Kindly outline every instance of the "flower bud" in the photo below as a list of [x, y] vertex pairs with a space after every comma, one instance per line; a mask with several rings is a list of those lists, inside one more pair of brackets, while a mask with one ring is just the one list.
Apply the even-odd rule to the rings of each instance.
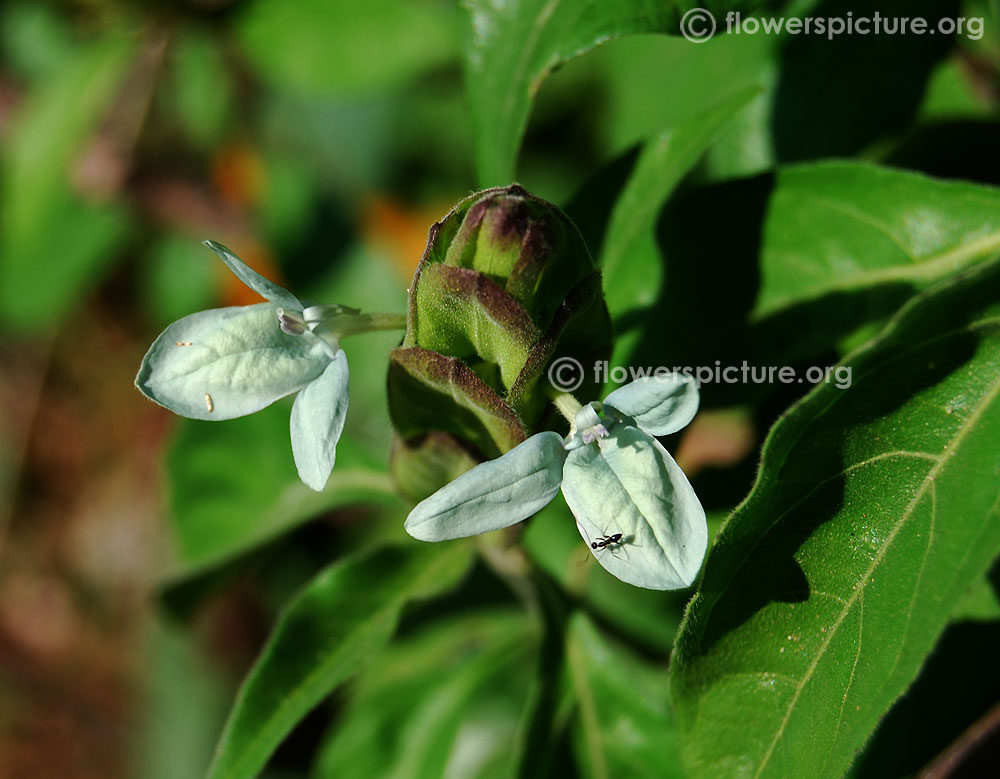
[[[545, 379], [549, 364], [558, 357], [573, 357], [584, 367], [608, 356], [611, 344], [611, 324], [601, 289], [600, 276], [578, 230], [560, 209], [515, 185], [482, 191], [465, 199], [430, 230], [428, 244], [410, 287], [406, 334], [401, 346], [392, 353], [388, 380], [390, 416], [401, 440], [394, 449], [393, 471], [406, 492], [416, 499], [426, 496], [444, 484], [435, 474], [462, 472], [473, 462], [497, 457], [551, 423]], [[586, 398], [597, 394], [593, 375], [585, 375], [579, 390]], [[437, 463], [418, 467], [428, 478], [417, 478], [415, 458], [433, 458]]]

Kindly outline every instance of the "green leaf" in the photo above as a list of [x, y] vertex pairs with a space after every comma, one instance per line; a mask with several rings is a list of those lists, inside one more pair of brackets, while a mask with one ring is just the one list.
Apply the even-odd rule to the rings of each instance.
[[426, 546], [409, 544], [405, 547], [387, 547], [339, 561], [319, 574], [287, 607], [241, 689], [219, 743], [209, 779], [256, 777], [280, 742], [306, 714], [388, 642], [394, 632], [402, 610], [408, 601], [431, 598], [456, 586], [470, 563], [470, 548], [465, 544]]
[[507, 527], [528, 518], [551, 501], [560, 488], [566, 454], [561, 435], [548, 431], [532, 436], [500, 457], [477, 465], [418, 504], [411, 512], [404, 527], [413, 537], [426, 541], [438, 541], [471, 536]]
[[[997, 648], [1000, 644], [1000, 619], [987, 621], [968, 621], [950, 624], [923, 665], [918, 677], [883, 719], [862, 752], [852, 764], [848, 779], [882, 779], [886, 777], [929, 776], [944, 763], [952, 765], [951, 776], [984, 776], [994, 772], [985, 766], [992, 761], [981, 739], [995, 713], [995, 706], [1000, 697], [1000, 667], [995, 661]], [[961, 741], [965, 741], [965, 748], [952, 751]], [[977, 764], [986, 770], [976, 770]]]
[[136, 379], [136, 385], [146, 397], [182, 416], [210, 421], [228, 420], [253, 413], [298, 390], [321, 374], [329, 362], [323, 343], [311, 334], [296, 336], [285, 334], [279, 326], [275, 308], [270, 302], [198, 312], [169, 325], [156, 339], [145, 356]]
[[729, 120], [758, 95], [759, 89], [743, 89], [737, 94], [659, 134], [645, 145], [612, 211], [604, 240], [599, 263], [604, 276], [607, 301], [613, 316], [620, 316], [633, 308], [647, 306], [656, 300], [662, 274], [660, 255], [655, 236], [657, 220], [665, 202], [719, 134]]
[[994, 261], [919, 296], [876, 339], [846, 361], [855, 379], [848, 390], [822, 383], [778, 422], [765, 443], [760, 473], [750, 496], [723, 528], [708, 559], [702, 584], [687, 613], [672, 664], [672, 686], [687, 761], [695, 776], [840, 776], [893, 701], [907, 688], [946, 625], [958, 599], [1000, 551], [1000, 457], [996, 444], [1000, 431], [1000, 262]]
[[119, 206], [82, 203], [72, 188], [72, 171], [89, 138], [113, 98], [127, 67], [134, 44], [121, 36], [112, 35], [62, 58], [20, 105], [7, 131], [0, 169], [0, 310], [5, 323], [32, 329], [47, 326], [73, 304], [83, 288], [93, 285], [127, 230], [126, 214]]
[[[196, 633], [171, 622], [158, 619], [144, 631], [143, 653], [144, 657], [143, 715], [137, 724], [141, 727], [138, 744], [143, 776], [153, 779], [186, 779], [204, 775], [212, 757], [214, 735], [223, 725], [229, 700], [232, 694], [225, 669], [212, 662], [208, 652]], [[176, 748], [179, 742], [184, 744], [184, 749]]]
[[279, 90], [316, 95], [364, 95], [404, 85], [426, 71], [449, 61], [458, 53], [453, 10], [448, 3], [436, 0], [369, 0], [363, 3], [346, 3], [335, 0], [305, 0], [291, 4], [280, 0], [255, 0], [244, 5], [235, 29], [240, 45], [258, 72]]
[[205, 572], [270, 541], [309, 520], [330, 511], [351, 505], [372, 505], [404, 512], [385, 469], [384, 456], [374, 459], [346, 432], [338, 444], [338, 465], [321, 494], [302, 485], [287, 449], [288, 409], [283, 402], [256, 413], [221, 425], [183, 419], [167, 454], [171, 527], [178, 556], [166, 579], [173, 584]]
[[198, 27], [179, 31], [169, 51], [168, 71], [164, 91], [170, 111], [191, 139], [202, 148], [210, 148], [222, 141], [227, 125], [234, 113], [234, 86], [218, 43]]
[[652, 0], [619, 0], [615, 2], [588, 0], [565, 2], [558, 0], [512, 0], [506, 3], [487, 0], [465, 0], [467, 33], [465, 63], [466, 89], [472, 119], [479, 183], [483, 186], [507, 184], [515, 178], [515, 161], [535, 95], [546, 76], [562, 63], [614, 38], [629, 34], [666, 31], [680, 19], [680, 13], [675, 3]]
[[5, 3], [0, 15], [0, 48], [7, 68], [18, 76], [32, 82], [58, 71], [75, 52], [75, 44], [70, 18], [57, 9], [22, 1]]
[[[847, 341], [861, 325], [882, 323], [918, 291], [953, 273], [987, 259], [1000, 249], [1000, 190], [968, 183], [943, 181], [918, 174], [856, 162], [826, 162], [785, 167], [766, 175], [687, 190], [671, 199], [656, 229], [667, 280], [656, 306], [637, 315], [635, 365], [741, 365], [779, 365], [813, 359]], [[705, 390], [717, 404], [726, 393], [735, 401], [733, 389], [717, 383]], [[684, 332], [665, 349], [654, 334]], [[726, 214], [725, 229], [720, 229], [720, 214]], [[752, 392], [767, 391], [763, 384]]]
[[[594, 112], [592, 129], [609, 155], [617, 156], [671, 128], [676, 127], [750, 88], [765, 89], [770, 80], [781, 38], [770, 35], [716, 35], [710, 45], [692, 45], [680, 36], [640, 35], [609, 42], [579, 61], [570, 63], [552, 79], [563, 79], [589, 67], [600, 80], [603, 93], [601, 111]], [[741, 136], [741, 156], [759, 151], [760, 147]], [[724, 144], [733, 131], [731, 125], [711, 148], [709, 158], [716, 156], [718, 143]], [[746, 114], [751, 112], [749, 105], [732, 121], [738, 126], [744, 125]], [[651, 73], [670, 73], [670, 79], [650, 78]], [[765, 91], [751, 102], [763, 102]], [[765, 137], [762, 144], [769, 149], [770, 139]]]
[[11, 137], [4, 150], [4, 199], [4, 226], [11, 234], [5, 240], [19, 241], [42, 229], [47, 203], [54, 191], [65, 191], [68, 185], [67, 172], [108, 105], [127, 68], [132, 44], [122, 37], [110, 37], [82, 51], [64, 64], [19, 110], [11, 129]]
[[[853, 156], [864, 152], [881, 139], [904, 132], [911, 127], [934, 66], [954, 51], [955, 39], [948, 35], [843, 35], [827, 38], [817, 35], [786, 35], [780, 49], [780, 78], [776, 80], [769, 132], [778, 160], [789, 161]], [[861, 0], [850, 5], [857, 19], [879, 13], [885, 20], [904, 15], [927, 20], [928, 29], [934, 29], [942, 18], [954, 18], [958, 11], [935, 0]], [[816, 16], [824, 11], [826, 4], [814, 3]], [[840, 67], [830, 68], [830, 62], [838, 62]]]
[[951, 615], [951, 621], [956, 622], [967, 620], [978, 621], [989, 621], [1000, 620], [1000, 583], [996, 580], [1000, 579], [1000, 565], [995, 565], [990, 575], [984, 576], [973, 582], [969, 587], [958, 599]]
[[616, 777], [663, 779], [683, 776], [679, 763], [677, 731], [669, 706], [667, 670], [649, 665], [621, 647], [606, 641], [593, 624], [583, 613], [577, 612], [570, 620], [567, 636], [567, 655], [571, 678], [577, 699], [580, 728], [575, 731], [574, 747], [585, 776], [601, 779]]
[[920, 174], [854, 162], [831, 162], [788, 167], [780, 170], [769, 200], [761, 244], [759, 289], [751, 317], [758, 321], [779, 311], [832, 293], [902, 283], [918, 289], [996, 253], [1000, 246], [1000, 190], [969, 183], [936, 180]]
[[[700, 569], [707, 543], [707, 528], [704, 510], [684, 474], [659, 442], [643, 431], [626, 424], [617, 424], [605, 438], [572, 450], [566, 460], [562, 490], [566, 501], [576, 518], [579, 531], [601, 565], [619, 579], [636, 586], [659, 590], [680, 589], [690, 586]], [[601, 538], [618, 535], [619, 539], [604, 547], [594, 547]]]
[[169, 233], [155, 239], [137, 269], [142, 295], [139, 304], [150, 322], [161, 328], [193, 312], [210, 308], [216, 303], [218, 283], [217, 268], [214, 262], [206, 262], [206, 254], [201, 246], [187, 235], [178, 233]]
[[299, 475], [303, 482], [313, 490], [322, 491], [328, 480], [335, 463], [336, 447], [342, 433], [348, 406], [348, 367], [344, 352], [339, 352], [322, 374], [305, 387], [296, 397], [291, 414], [291, 439], [293, 455]]
[[444, 776], [508, 776], [509, 750], [530, 677], [524, 670], [538, 641], [524, 612], [483, 611], [449, 620], [387, 647], [359, 677], [349, 704], [319, 756], [313, 776], [343, 779], [383, 777], [398, 779]]
[[566, 759], [565, 746], [575, 703], [569, 682], [565, 654], [566, 620], [572, 610], [568, 595], [544, 574], [537, 571], [530, 576], [534, 593], [534, 615], [541, 632], [535, 661], [521, 671], [531, 680], [527, 698], [511, 749], [508, 774], [526, 779], [546, 779], [554, 775], [562, 760]]
[[[16, 235], [4, 232], [0, 217], [0, 319], [7, 326], [32, 333], [50, 327], [75, 306], [86, 301], [86, 295], [99, 285], [105, 272], [119, 258], [117, 252], [130, 234], [129, 212], [118, 204], [96, 205], [80, 202], [68, 190], [52, 191], [35, 229], [15, 246]], [[65, 240], [66, 236], [74, 236], [72, 241]], [[44, 275], [39, 274], [39, 268], [44, 268]]]

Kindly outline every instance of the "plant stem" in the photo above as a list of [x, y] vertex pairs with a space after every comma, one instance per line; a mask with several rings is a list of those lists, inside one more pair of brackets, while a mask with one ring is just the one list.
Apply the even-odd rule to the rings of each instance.
[[548, 390], [551, 399], [558, 410], [568, 421], [572, 430], [574, 425], [575, 415], [582, 408], [582, 404], [571, 394], [557, 390], [550, 385]]
[[380, 313], [369, 315], [371, 319], [371, 327], [376, 330], [405, 329], [407, 325], [407, 318], [406, 314], [390, 314]]
[[354, 314], [338, 315], [319, 323], [313, 330], [315, 335], [334, 344], [345, 337], [381, 330], [405, 329], [407, 322], [406, 315], [400, 314]]
[[407, 317], [403, 314], [390, 314], [376, 313], [374, 314], [361, 314], [344, 323], [338, 328], [340, 337], [381, 330], [405, 329], [407, 324]]

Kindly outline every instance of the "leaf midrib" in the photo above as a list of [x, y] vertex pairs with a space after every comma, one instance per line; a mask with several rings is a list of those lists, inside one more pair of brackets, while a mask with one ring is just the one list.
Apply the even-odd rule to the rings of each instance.
[[[284, 696], [280, 704], [256, 731], [250, 745], [233, 764], [231, 769], [224, 774], [210, 773], [211, 777], [241, 777], [245, 766], [259, 760], [261, 749], [265, 749], [265, 760], [270, 748], [265, 737], [276, 729], [280, 732], [284, 727], [279, 722], [290, 708], [303, 698], [308, 698], [306, 691], [313, 686], [317, 679], [330, 674], [331, 658], [348, 655], [359, 645], [369, 639], [376, 627], [388, 621], [391, 627], [397, 621], [403, 606], [410, 598], [417, 597], [425, 588], [425, 583], [437, 579], [428, 575], [436, 571], [440, 563], [448, 563], [448, 558], [439, 557], [423, 570], [416, 578], [413, 585], [408, 591], [399, 593], [374, 612], [359, 629], [351, 631], [350, 635], [319, 662], [305, 679]], [[223, 741], [232, 733], [224, 733]], [[244, 700], [241, 694], [237, 707]]]
[[281, 722], [288, 711], [303, 698], [307, 697], [305, 691], [320, 678], [328, 674], [332, 659], [349, 654], [371, 636], [376, 625], [390, 621], [401, 606], [401, 602], [393, 600], [374, 613], [370, 619], [366, 620], [362, 628], [354, 631], [325, 657], [307, 676], [304, 681], [283, 697], [282, 701], [260, 728], [256, 729], [256, 734], [252, 739], [251, 744], [234, 764], [232, 769], [221, 776], [239, 777], [244, 775], [244, 768], [247, 764], [259, 761], [263, 750], [267, 754], [271, 748], [266, 742], [271, 732], [284, 730], [284, 726]]
[[[754, 543], [751, 552], [765, 535], [783, 518], [831, 481], [879, 460], [900, 457], [925, 458], [937, 463], [941, 456], [928, 452], [901, 450], [892, 450], [874, 455], [866, 459], [844, 467], [839, 471], [826, 477], [801, 496], [770, 522], [765, 530]], [[870, 366], [868, 370], [856, 376], [855, 383], [887, 363], [903, 359], [909, 353], [950, 337], [959, 332], [972, 332], [1000, 326], [1000, 316], [978, 321], [957, 329], [936, 334], [934, 338], [918, 343], [903, 351], [894, 353], [890, 359]], [[771, 477], [766, 472], [766, 462], [761, 468], [757, 478], [747, 498], [732, 512], [730, 519], [748, 505], [768, 478], [781, 482], [780, 476]], [[783, 468], [789, 453], [806, 432], [804, 427], [776, 458], [782, 461], [773, 469], [776, 474]], [[750, 557], [749, 552], [731, 572], [724, 585], [719, 588], [719, 593], [730, 587]], [[812, 419], [817, 419], [828, 411], [836, 402], [838, 396], [835, 392], [823, 408], [817, 410]], [[715, 597], [706, 607], [706, 612], [702, 622], [707, 623], [719, 598]], [[884, 337], [898, 327], [898, 316], [896, 322], [887, 326]], [[770, 437], [761, 458], [765, 461], [770, 453]], [[806, 397], [792, 410], [797, 410], [810, 398]], [[698, 637], [699, 642], [705, 633], [703, 628]], [[706, 598], [701, 592], [695, 598]], [[793, 412], [787, 412], [786, 420]]]
[[[332, 473], [324, 493], [315, 493], [299, 483], [292, 484], [280, 493], [263, 514], [273, 522], [263, 525], [259, 535], [250, 535], [247, 543], [225, 547], [200, 557], [194, 556], [183, 559], [176, 569], [163, 576], [161, 587], [175, 586], [228, 560], [263, 544], [300, 524], [308, 522], [312, 513], [295, 508], [297, 502], [303, 502], [302, 494], [310, 499], [328, 494], [331, 501], [309, 501], [308, 505], [329, 508], [337, 506], [330, 493], [351, 490], [378, 492], [384, 498], [393, 499], [398, 497], [388, 474], [358, 467], [341, 469]], [[285, 517], [279, 521], [275, 517]]]
[[787, 295], [777, 300], [762, 311], [755, 311], [750, 317], [750, 323], [757, 323], [792, 306], [816, 300], [830, 293], [897, 281], [931, 281], [949, 270], [958, 270], [953, 265], [969, 260], [985, 257], [1000, 249], [1000, 229], [969, 243], [959, 244], [917, 260], [914, 264], [896, 265], [850, 275], [814, 289], [801, 296]]
[[935, 465], [928, 472], [913, 498], [875, 556], [871, 564], [847, 598], [839, 616], [827, 631], [826, 636], [801, 680], [796, 683], [794, 693], [783, 718], [768, 748], [760, 762], [753, 777], [759, 777], [767, 765], [778, 742], [781, 738], [803, 690], [811, 678], [840, 627], [857, 600], [863, 593], [871, 577], [900, 531], [924, 497], [928, 489], [932, 487], [939, 472], [951, 461], [965, 437], [985, 411], [1000, 394], [1000, 378], [998, 378], [975, 411], [964, 420]]
[[[521, 56], [515, 59], [511, 77], [506, 82], [508, 86], [501, 104], [502, 109], [499, 115], [506, 119], [500, 125], [502, 135], [517, 134], [525, 119], [515, 114], [514, 109], [521, 96], [521, 89], [524, 79], [537, 52], [538, 41], [562, 0], [549, 0], [531, 25], [529, 35], [520, 48]], [[528, 96], [529, 100], [540, 84], [540, 79], [531, 79], [528, 83]], [[506, 157], [509, 153], [504, 142], [496, 145]], [[516, 165], [517, 150], [513, 149], [515, 160], [512, 165]], [[492, 154], [494, 164], [496, 161], [496, 148]], [[511, 116], [515, 118], [516, 124], [510, 121]], [[479, 117], [481, 122], [484, 117]]]

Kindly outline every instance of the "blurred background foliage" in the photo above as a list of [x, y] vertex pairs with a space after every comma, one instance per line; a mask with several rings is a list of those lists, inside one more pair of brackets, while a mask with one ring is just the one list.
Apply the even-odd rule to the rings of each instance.
[[[406, 508], [393, 492], [386, 469], [390, 435], [384, 389], [386, 354], [399, 335], [375, 334], [345, 342], [351, 367], [351, 409], [330, 488], [316, 495], [298, 484], [287, 446], [287, 406], [219, 426], [174, 418], [135, 393], [131, 380], [146, 346], [168, 322], [199, 309], [254, 300], [199, 243], [206, 237], [226, 243], [257, 269], [309, 298], [400, 312], [430, 224], [478, 184], [506, 184], [478, 179], [469, 101], [478, 85], [463, 83], [463, 47], [470, 32], [467, 12], [450, 0], [224, 0], [15, 2], [0, 7], [0, 544], [0, 776], [189, 777], [203, 775], [234, 692], [286, 599], [324, 564], [385, 538], [400, 538]], [[760, 213], [726, 213], [732, 180], [768, 183], [777, 164], [835, 156], [882, 162], [937, 176], [1000, 184], [1000, 26], [992, 0], [844, 3], [790, 3], [826, 14], [870, 8], [986, 16], [983, 39], [722, 37], [702, 46], [663, 35], [626, 36], [569, 62], [540, 85], [515, 173], [519, 182], [577, 217], [595, 253], [639, 144], [731, 98], [745, 102], [701, 159], [660, 225], [697, 223], [705, 242], [725, 253], [729, 239], [756, 253], [754, 230], [719, 233], [723, 219], [760, 223]], [[532, 695], [531, 647], [546, 645], [509, 592], [477, 563], [461, 593], [402, 613], [400, 640], [298, 726], [267, 768], [267, 776], [457, 776], [501, 774], [527, 696]], [[592, 569], [559, 500], [531, 522], [523, 543], [544, 571], [579, 594], [590, 610], [568, 627], [569, 686], [585, 682], [594, 706], [657, 685], [643, 681], [661, 672], [687, 597], [638, 591]], [[738, 405], [714, 395], [677, 450], [716, 526], [751, 486], [761, 433], [802, 389], [791, 385]], [[566, 707], [554, 699], [549, 711], [561, 750], [597, 758], [616, 777], [645, 764], [642, 743], [621, 751], [610, 734], [565, 730]], [[679, 321], [640, 348], [641, 365], [701, 356], [697, 329]], [[702, 316], [727, 328], [746, 291], [739, 275], [713, 277], [712, 297], [693, 299]], [[904, 699], [862, 763], [862, 774], [877, 775], [880, 755], [920, 713]], [[635, 718], [665, 717], [666, 700], [637, 696]], [[928, 760], [957, 733], [938, 731], [924, 743]], [[941, 650], [963, 657], [969, 644], [950, 634]], [[947, 661], [928, 664], [928, 690]], [[609, 635], [629, 640], [628, 654]]]

